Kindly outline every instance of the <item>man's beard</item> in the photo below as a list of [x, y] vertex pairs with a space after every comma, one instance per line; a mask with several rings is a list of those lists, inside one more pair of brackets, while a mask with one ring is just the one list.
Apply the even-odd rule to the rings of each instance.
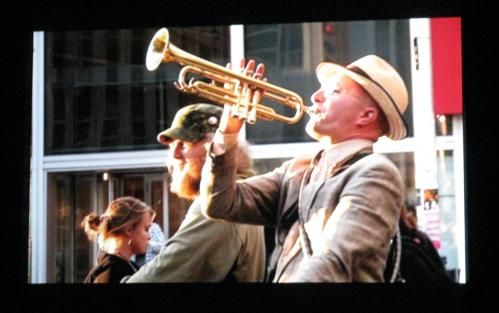
[[170, 187], [170, 191], [176, 194], [180, 197], [192, 200], [198, 195], [201, 178], [202, 167], [204, 162], [195, 161], [191, 161], [179, 163], [170, 167], [171, 171], [172, 181]]

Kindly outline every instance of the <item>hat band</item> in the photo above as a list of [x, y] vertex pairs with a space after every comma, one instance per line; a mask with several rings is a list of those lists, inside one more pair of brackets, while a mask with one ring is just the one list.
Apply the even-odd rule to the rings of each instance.
[[401, 119], [403, 123], [405, 128], [408, 129], [408, 126], [403, 116], [391, 95], [386, 91], [386, 89], [377, 82], [371, 78], [368, 74], [358, 67], [354, 66], [347, 68], [350, 70], [355, 73], [360, 75], [367, 79], [373, 83], [381, 89], [389, 99]]

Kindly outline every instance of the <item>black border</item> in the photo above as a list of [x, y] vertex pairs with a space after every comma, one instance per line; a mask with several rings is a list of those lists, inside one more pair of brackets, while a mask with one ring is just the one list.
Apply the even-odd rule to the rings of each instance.
[[[239, 0], [229, 1], [185, 1], [176, 3], [169, 1], [113, 1], [109, 2], [89, 0], [80, 2], [70, 1], [61, 2], [41, 1], [34, 3], [3, 3], [4, 43], [1, 48], [8, 93], [4, 93], [3, 153], [7, 177], [4, 187], [8, 216], [5, 220], [14, 227], [14, 231], [3, 231], [4, 267], [8, 274], [1, 284], [7, 288], [8, 303], [13, 304], [16, 311], [80, 311], [97, 310], [146, 312], [150, 309], [156, 311], [245, 312], [346, 312], [466, 312], [478, 305], [492, 303], [491, 288], [486, 286], [487, 281], [494, 284], [498, 272], [494, 266], [488, 267], [490, 260], [494, 260], [494, 249], [492, 215], [497, 210], [494, 197], [499, 189], [494, 181], [497, 176], [494, 145], [497, 141], [495, 118], [498, 100], [494, 98], [494, 80], [488, 80], [486, 74], [497, 72], [496, 67], [494, 42], [497, 37], [492, 32], [491, 26], [496, 20], [492, 8], [482, 7], [477, 3], [467, 4], [456, 1], [378, 1], [258, 0], [245, 3]], [[58, 285], [48, 284], [36, 285], [26, 284], [27, 260], [31, 119], [31, 83], [32, 30], [55, 30], [210, 25], [258, 23], [307, 22], [326, 20], [362, 20], [437, 16], [461, 16], [463, 40], [463, 75], [466, 205], [469, 283], [462, 285], [443, 286], [427, 285], [407, 285], [303, 284], [278, 285], [256, 284], [190, 284], [115, 286]]]

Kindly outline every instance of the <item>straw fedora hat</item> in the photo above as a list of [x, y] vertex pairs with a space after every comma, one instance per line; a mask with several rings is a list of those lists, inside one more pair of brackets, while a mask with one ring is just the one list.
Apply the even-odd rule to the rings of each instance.
[[408, 93], [405, 85], [402, 79], [396, 70], [388, 63], [380, 57], [373, 55], [367, 55], [357, 60], [345, 67], [331, 62], [325, 62], [321, 63], [317, 66], [316, 73], [319, 80], [322, 85], [327, 84], [334, 75], [339, 74], [343, 74], [347, 75], [363, 87], [378, 104], [384, 113], [389, 126], [389, 130], [385, 135], [392, 139], [397, 140], [404, 138], [407, 134], [407, 126], [402, 114], [405, 112], [408, 104]]

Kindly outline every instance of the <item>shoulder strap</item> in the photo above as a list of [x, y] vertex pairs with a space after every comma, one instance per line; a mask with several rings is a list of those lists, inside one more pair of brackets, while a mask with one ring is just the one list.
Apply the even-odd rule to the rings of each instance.
[[358, 153], [351, 158], [346, 162], [346, 164], [351, 165], [364, 157], [372, 154], [372, 152], [368, 152], [362, 151], [359, 153]]
[[334, 174], [335, 175], [337, 175], [345, 170], [350, 166], [361, 159], [373, 153], [371, 152], [361, 151], [353, 156], [344, 163]]
[[400, 266], [402, 253], [402, 236], [401, 236], [399, 224], [397, 224], [395, 237], [392, 240], [390, 250], [392, 250], [394, 254], [394, 260], [391, 271], [391, 274], [388, 281], [390, 283], [401, 282], [405, 282], [405, 281], [401, 276]]

